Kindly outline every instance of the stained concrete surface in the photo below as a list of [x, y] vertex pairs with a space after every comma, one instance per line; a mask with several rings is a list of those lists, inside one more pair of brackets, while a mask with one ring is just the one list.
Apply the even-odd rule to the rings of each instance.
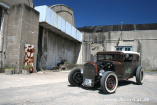
[[113, 25], [99, 26], [87, 26], [80, 28], [77, 29], [84, 32], [90, 32], [88, 33], [95, 32], [102, 32], [117, 31], [121, 31], [121, 30], [125, 31], [140, 30], [156, 30], [157, 28], [157, 23], [152, 23], [154, 24], [123, 24], [122, 26], [120, 25]]
[[38, 54], [38, 68], [47, 69], [51, 70], [52, 69], [57, 66], [58, 63], [61, 63], [62, 60], [65, 60], [71, 64], [76, 64], [78, 58], [81, 45], [81, 43], [75, 42], [66, 38], [63, 37], [45, 28], [40, 27], [39, 39]]
[[15, 70], [15, 73], [21, 73], [22, 69], [21, 66], [23, 66], [25, 50], [25, 44], [35, 45], [34, 46], [34, 54], [33, 52], [34, 57], [33, 58], [34, 60], [32, 61], [34, 70], [33, 72], [36, 72], [36, 68], [37, 50], [38, 37], [39, 23], [39, 14], [37, 11], [25, 4], [18, 4], [10, 6], [10, 9], [4, 12], [4, 16], [2, 28], [3, 28], [1, 36], [3, 40], [1, 44], [0, 45], [2, 45], [0, 56], [0, 61], [2, 61], [0, 64], [1, 71], [3, 71], [3, 68], [7, 67], [5, 66], [11, 67], [13, 66]]
[[[117, 90], [114, 94], [103, 94], [100, 90], [99, 88], [88, 89], [80, 87], [73, 87], [69, 85], [67, 78], [69, 71], [64, 71], [60, 72], [47, 72], [43, 73], [43, 72], [34, 73], [29, 75], [19, 74], [10, 75], [0, 74], [0, 104], [3, 105], [37, 105], [35, 104], [42, 105], [77, 105], [75, 104], [82, 105], [96, 105], [94, 104], [101, 105], [110, 105], [108, 104], [114, 105], [118, 105], [116, 104], [123, 105], [137, 105], [135, 104], [142, 105], [153, 105], [157, 104], [157, 98], [156, 100], [157, 94], [157, 80], [156, 82], [157, 76], [157, 72], [146, 72], [145, 75], [145, 80], [143, 85], [136, 85], [135, 82], [135, 78], [130, 79], [132, 80], [126, 81], [120, 81]], [[136, 101], [130, 101], [126, 99], [135, 99]], [[138, 101], [140, 99], [144, 99], [146, 101]], [[127, 100], [125, 101], [122, 100]]]
[[0, 0], [0, 2], [5, 4], [9, 6], [21, 3], [24, 3], [33, 8], [34, 4], [33, 5], [33, 0]]
[[115, 48], [118, 47], [125, 47], [130, 46], [134, 49], [131, 49], [136, 52], [139, 52], [141, 57], [141, 66], [146, 70], [157, 70], [157, 62], [155, 58], [157, 58], [157, 46], [153, 46], [157, 43], [157, 30], [139, 30], [135, 31], [116, 31], [102, 32], [84, 33], [83, 38], [82, 56], [81, 56], [83, 60], [82, 64], [83, 63], [87, 61], [94, 61], [96, 55], [95, 54], [96, 52], [101, 51], [115, 51]]

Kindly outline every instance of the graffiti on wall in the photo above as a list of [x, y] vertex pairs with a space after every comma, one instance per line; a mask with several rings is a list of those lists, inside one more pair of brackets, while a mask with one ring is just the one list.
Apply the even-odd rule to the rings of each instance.
[[34, 55], [34, 45], [26, 44], [25, 44], [24, 51], [25, 49], [24, 60], [24, 64], [25, 66], [30, 65], [31, 66], [30, 71], [31, 72], [33, 72], [34, 68], [33, 69]]

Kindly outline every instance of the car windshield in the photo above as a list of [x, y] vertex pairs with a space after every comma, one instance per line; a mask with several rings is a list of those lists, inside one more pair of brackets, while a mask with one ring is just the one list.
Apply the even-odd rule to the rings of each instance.
[[100, 54], [96, 57], [98, 57], [98, 60], [109, 60], [118, 61], [122, 61], [122, 55], [118, 54]]

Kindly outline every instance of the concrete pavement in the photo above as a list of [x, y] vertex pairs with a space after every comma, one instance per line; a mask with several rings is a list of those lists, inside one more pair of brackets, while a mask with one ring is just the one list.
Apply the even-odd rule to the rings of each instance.
[[109, 105], [107, 104], [115, 105], [119, 104], [120, 105], [149, 105], [153, 105], [157, 104], [157, 80], [157, 72], [146, 72], [145, 75], [145, 80], [143, 85], [136, 85], [135, 80], [135, 78], [130, 79], [132, 80], [126, 81], [120, 81], [117, 89], [115, 93], [113, 94], [104, 94], [101, 92], [99, 87], [96, 87], [92, 89], [85, 88], [79, 87], [74, 87], [70, 86], [67, 79], [69, 71], [64, 71], [60, 72], [45, 72], [47, 73], [40, 72], [28, 75], [21, 74], [17, 74], [11, 75], [0, 74], [0, 105], [77, 105]]

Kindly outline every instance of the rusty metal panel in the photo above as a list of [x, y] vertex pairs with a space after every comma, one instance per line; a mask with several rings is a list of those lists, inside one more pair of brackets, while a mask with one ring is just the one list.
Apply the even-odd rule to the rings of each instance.
[[34, 45], [26, 44], [25, 43], [24, 52], [25, 50], [24, 57], [24, 64], [25, 66], [30, 65], [31, 66], [30, 71], [31, 72], [33, 72], [34, 68], [33, 69], [34, 55]]

